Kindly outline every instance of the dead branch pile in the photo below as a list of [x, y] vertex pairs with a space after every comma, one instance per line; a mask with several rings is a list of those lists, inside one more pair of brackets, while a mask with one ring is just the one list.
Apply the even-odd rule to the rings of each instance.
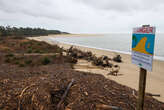
[[84, 59], [88, 61], [90, 61], [95, 65], [97, 66], [108, 67], [110, 68], [114, 66], [111, 62], [113, 61], [118, 62], [122, 62], [121, 57], [120, 55], [117, 55], [113, 58], [109, 58], [109, 57], [104, 55], [100, 57], [98, 57], [91, 52], [89, 51], [85, 52], [73, 47], [72, 45], [66, 52], [67, 52], [67, 55], [72, 57], [76, 59]]
[[[0, 61], [0, 110], [58, 110], [56, 109], [63, 110], [111, 110], [113, 109], [118, 110], [122, 109], [123, 110], [136, 110], [137, 96], [137, 92], [130, 88], [123, 85], [117, 83], [109, 79], [107, 79], [101, 75], [83, 72], [75, 71], [71, 68], [71, 64], [64, 60], [68, 60], [63, 57], [54, 57], [56, 63], [53, 63], [49, 65], [29, 66], [18, 67], [16, 64], [4, 63], [1, 54]], [[69, 60], [73, 62], [77, 61], [77, 58], [83, 58], [92, 61], [96, 65], [103, 66], [104, 64], [110, 67], [108, 63], [104, 63], [108, 58], [109, 64], [113, 60], [105, 56], [98, 58], [90, 52], [83, 52], [70, 48], [67, 54], [71, 56]], [[35, 49], [38, 49], [38, 45], [42, 51], [43, 49], [41, 46], [42, 44], [34, 42], [34, 43], [24, 41], [20, 41], [24, 43], [21, 45], [15, 41], [12, 40], [8, 41], [6, 39], [5, 44], [7, 47], [7, 52], [9, 48], [14, 52], [19, 51], [17, 52], [23, 53], [33, 45], [34, 45]], [[151, 97], [151, 95], [146, 94], [144, 109], [147, 110], [164, 110], [164, 103], [158, 101]], [[52, 52], [56, 49], [56, 53], [60, 53], [61, 49], [58, 51], [57, 47], [49, 49], [52, 51], [47, 51], [51, 45], [47, 45], [44, 49], [44, 52]], [[14, 43], [14, 45], [9, 45], [10, 43]], [[36, 59], [35, 56], [32, 61]], [[12, 48], [11, 47], [15, 47], [15, 50]], [[121, 59], [120, 55], [118, 58]]]
[[[25, 68], [20, 70], [20, 69], [16, 68], [17, 71], [12, 71], [13, 77], [9, 71], [4, 74], [0, 71], [1, 76], [0, 81], [0, 109], [5, 110], [58, 110], [116, 110], [136, 110], [137, 95], [137, 91], [122, 85], [118, 84], [111, 80], [107, 79], [101, 75], [92, 74], [83, 72], [78, 72], [70, 69], [70, 67], [63, 65], [53, 65], [47, 66], [38, 67], [32, 71]], [[164, 110], [164, 103], [158, 101], [147, 95], [146, 96], [144, 110]], [[13, 68], [12, 66], [9, 70]]]

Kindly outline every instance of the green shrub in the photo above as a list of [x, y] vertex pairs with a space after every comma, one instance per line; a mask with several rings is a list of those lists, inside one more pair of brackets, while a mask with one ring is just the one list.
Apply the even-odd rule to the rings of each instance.
[[13, 57], [15, 55], [11, 53], [9, 53], [4, 56], [9, 57]]
[[20, 62], [19, 67], [25, 67], [25, 64], [21, 63]]
[[51, 56], [54, 58], [56, 58], [56, 55]]
[[21, 43], [22, 47], [23, 45], [27, 45], [29, 43], [27, 42], [23, 42]]
[[18, 65], [19, 63], [19, 61], [17, 61], [14, 63]]
[[42, 64], [45, 65], [49, 64], [51, 62], [49, 58], [48, 57], [44, 57], [42, 61]]
[[27, 53], [32, 53], [32, 49], [31, 48], [27, 50]]
[[19, 58], [15, 56], [13, 57], [12, 58], [13, 61], [19, 60]]
[[40, 50], [39, 54], [40, 53], [47, 53], [44, 51]]
[[35, 52], [33, 53], [40, 53], [42, 52], [38, 49], [33, 51]]
[[25, 63], [26, 64], [28, 65], [32, 63], [32, 60], [26, 60]]
[[46, 53], [44, 51], [37, 49], [33, 51], [35, 52], [33, 53]]
[[41, 46], [43, 44], [40, 42], [38, 42], [38, 45]]
[[31, 48], [33, 47], [29, 46], [26, 48], [33, 49]]

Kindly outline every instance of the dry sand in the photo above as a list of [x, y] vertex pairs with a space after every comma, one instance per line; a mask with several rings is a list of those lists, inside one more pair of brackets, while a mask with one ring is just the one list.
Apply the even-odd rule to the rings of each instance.
[[[105, 77], [113, 80], [123, 85], [125, 85], [134, 89], [138, 90], [139, 78], [139, 68], [135, 65], [131, 63], [131, 56], [126, 54], [119, 53], [108, 51], [100, 50], [91, 48], [76, 46], [74, 46], [84, 51], [91, 51], [98, 56], [105, 55], [109, 56], [111, 58], [117, 54], [120, 54], [122, 57], [123, 63], [118, 63], [118, 64], [120, 67], [119, 75], [118, 76], [114, 76], [108, 75], [107, 74], [111, 70], [105, 70], [100, 68], [96, 68], [87, 62], [82, 60], [78, 61], [78, 63], [75, 67], [76, 70], [83, 71], [92, 72], [97, 74], [101, 74], [105, 76]], [[153, 65], [153, 72], [149, 72], [147, 73], [146, 92], [147, 92], [154, 94], [159, 94], [162, 96], [158, 97], [153, 97], [160, 101], [164, 102], [164, 61], [154, 60]], [[60, 46], [66, 48], [64, 49], [68, 49], [71, 45], [52, 41], [48, 38], [55, 37], [61, 37], [61, 36], [65, 37], [72, 36], [72, 35], [63, 35], [57, 36], [59, 35], [52, 35], [54, 36], [49, 36], [33, 37], [29, 39], [32, 39], [40, 41], [45, 41], [51, 44], [57, 44]], [[78, 35], [79, 36], [87, 36], [85, 35]], [[78, 36], [77, 35], [73, 35], [74, 36]]]

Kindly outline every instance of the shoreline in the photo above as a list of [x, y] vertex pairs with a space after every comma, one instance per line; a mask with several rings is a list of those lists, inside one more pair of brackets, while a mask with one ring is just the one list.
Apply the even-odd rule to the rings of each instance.
[[[120, 54], [123, 60], [123, 63], [117, 63], [121, 68], [119, 73], [123, 74], [122, 75], [115, 77], [117, 76], [106, 75], [108, 74], [106, 73], [110, 71], [105, 71], [100, 69], [90, 69], [86, 68], [80, 69], [76, 69], [79, 71], [83, 71], [95, 73], [104, 75], [105, 77], [115, 81], [123, 85], [125, 85], [134, 89], [138, 90], [139, 76], [139, 68], [135, 65], [131, 63], [131, 55], [128, 54], [115, 52], [107, 50], [101, 50], [94, 48], [78, 46], [73, 46], [83, 51], [90, 51], [97, 56], [106, 55], [110, 57], [112, 57], [116, 55], [116, 54]], [[154, 94], [159, 94], [162, 96], [160, 97], [153, 97], [160, 101], [164, 102], [164, 92], [163, 94], [164, 88], [163, 89], [164, 83], [164, 65], [164, 61], [156, 60], [154, 60], [153, 63], [153, 72], [148, 72], [147, 77], [146, 92]], [[56, 44], [65, 49], [66, 49], [70, 48], [71, 44], [62, 43], [57, 41], [52, 41], [52, 36], [43, 36], [39, 37], [32, 37], [28, 39], [31, 39], [41, 41], [45, 41], [53, 45]]]
[[[112, 52], [114, 52], [124, 54], [131, 55], [131, 52], [122, 51], [109, 49], [101, 48], [94, 47], [90, 46], [83, 45], [74, 43], [70, 43], [66, 42], [56, 41], [54, 39], [54, 42], [58, 42], [59, 43], [71, 45], [83, 47], [96, 49], [101, 50]], [[164, 57], [158, 56], [153, 56], [154, 58], [154, 60], [163, 61], [164, 61]]]
[[[59, 34], [55, 35], [43, 36], [39, 36], [41, 37], [47, 40], [49, 40], [47, 41], [53, 45], [55, 43], [61, 44], [59, 43], [65, 44], [78, 46], [83, 47], [96, 49], [101, 50], [112, 52], [114, 52], [124, 54], [131, 55], [131, 52], [123, 51], [108, 49], [104, 48], [100, 48], [91, 46], [83, 45], [75, 43], [71, 43], [58, 41], [55, 39], [53, 38], [62, 37], [68, 37], [66, 38], [71, 37], [86, 37], [87, 36], [92, 37], [102, 35], [106, 35], [104, 34], [60, 34], [58, 35]], [[155, 56], [154, 54], [153, 58], [154, 56], [154, 60], [163, 61], [164, 61], [164, 57], [160, 56]], [[50, 38], [52, 41], [49, 41]], [[34, 37], [37, 38], [39, 37]], [[49, 39], [46, 39], [47, 38]]]

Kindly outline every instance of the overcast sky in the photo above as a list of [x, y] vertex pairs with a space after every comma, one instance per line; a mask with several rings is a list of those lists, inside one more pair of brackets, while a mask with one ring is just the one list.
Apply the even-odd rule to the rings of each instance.
[[101, 33], [122, 32], [132, 32], [132, 28], [137, 26], [141, 26], [143, 24], [150, 24], [157, 27], [157, 32], [161, 32], [164, 33], [164, 0], [0, 0], [0, 25], [22, 26], [25, 27], [29, 26], [30, 27], [40, 27], [48, 29], [56, 29], [73, 33]]

